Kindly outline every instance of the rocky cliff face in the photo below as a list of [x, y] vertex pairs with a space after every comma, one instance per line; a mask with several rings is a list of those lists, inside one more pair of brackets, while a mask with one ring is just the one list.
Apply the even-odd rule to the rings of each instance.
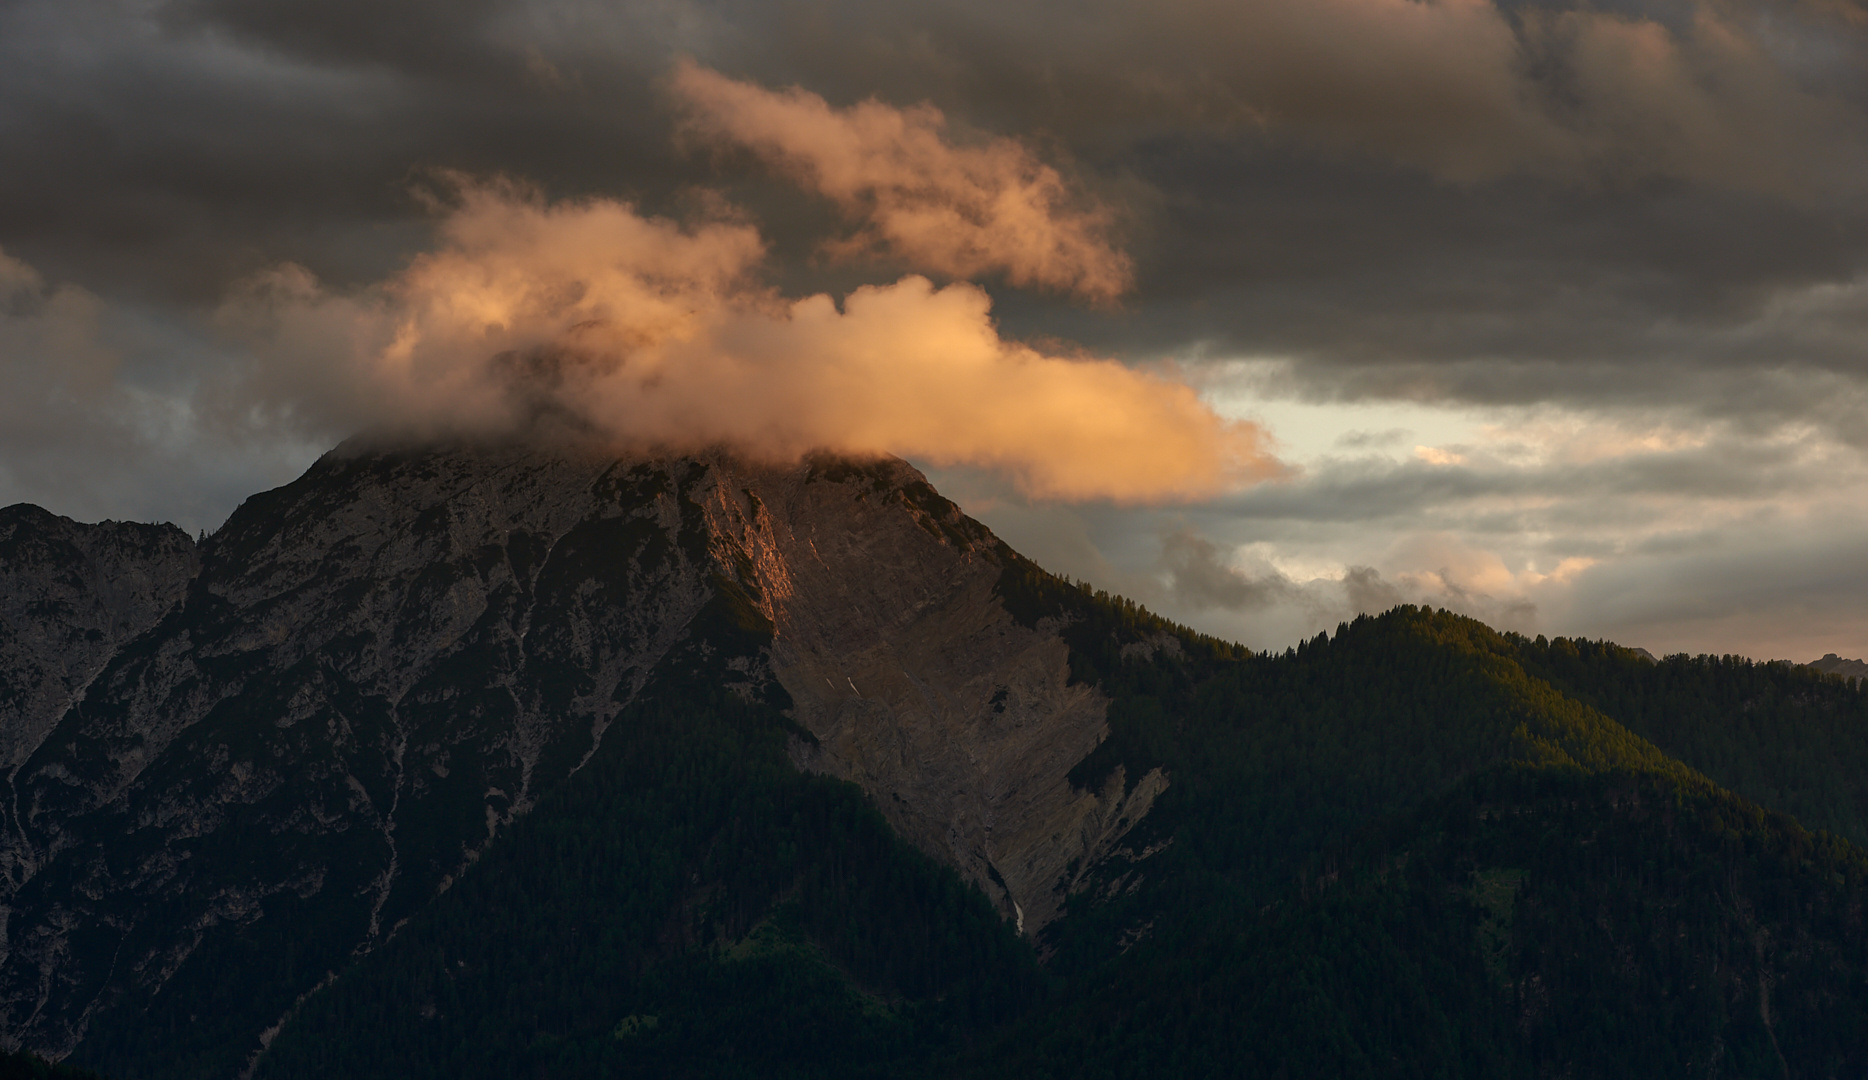
[[745, 475], [718, 489], [714, 529], [734, 554], [744, 553], [763, 608], [775, 627], [771, 670], [795, 702], [795, 716], [816, 740], [793, 740], [793, 759], [804, 767], [852, 780], [868, 791], [900, 834], [971, 879], [1028, 933], [1055, 919], [1076, 874], [1107, 852], [1167, 784], [1158, 770], [1130, 786], [1119, 767], [1096, 792], [1073, 789], [1066, 774], [1106, 736], [1106, 701], [1091, 685], [1071, 684], [1068, 649], [1053, 625], [1020, 626], [995, 593], [1009, 553], [995, 537], [943, 499], [907, 464], [894, 460], [861, 471], [838, 463]]
[[10, 772], [36, 747], [89, 681], [122, 645], [144, 632], [181, 599], [198, 568], [194, 541], [175, 526], [111, 522], [86, 526], [25, 503], [0, 509], [0, 718], [0, 768]]
[[[994, 591], [1011, 553], [898, 462], [753, 467], [727, 458], [619, 460], [588, 449], [458, 448], [399, 454], [352, 446], [329, 454], [296, 483], [251, 499], [199, 551], [176, 529], [78, 525], [23, 507], [0, 516], [0, 748], [13, 768], [0, 807], [0, 857], [7, 869], [0, 1007], [5, 1042], [56, 1055], [170, 1002], [229, 999], [215, 972], [236, 954], [265, 957], [273, 982], [240, 990], [226, 1006], [255, 1050], [290, 1008], [436, 895], [542, 793], [584, 765], [622, 708], [658, 681], [685, 672], [791, 707], [797, 763], [860, 783], [902, 835], [975, 882], [1029, 933], [1055, 918], [1075, 876], [1111, 850], [1167, 783], [1159, 773], [1080, 792], [1066, 776], [1104, 737], [1104, 703], [1089, 685], [1071, 685], [1068, 651], [1053, 624], [1020, 625]], [[183, 1039], [199, 1016], [170, 1017]]]

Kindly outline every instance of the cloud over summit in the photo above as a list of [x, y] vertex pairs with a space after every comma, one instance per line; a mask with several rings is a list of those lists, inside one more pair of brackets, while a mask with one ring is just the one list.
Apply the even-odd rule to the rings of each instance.
[[[754, 454], [790, 457], [821, 448], [999, 469], [1036, 497], [1147, 502], [1209, 497], [1280, 473], [1255, 424], [1221, 419], [1184, 384], [1108, 360], [1064, 358], [1000, 336], [985, 291], [961, 281], [941, 287], [918, 275], [856, 289], [845, 296], [783, 297], [761, 280], [766, 245], [754, 227], [731, 220], [681, 224], [602, 197], [555, 202], [512, 182], [481, 183], [456, 177], [457, 195], [439, 225], [439, 244], [387, 282], [359, 290], [327, 290], [302, 268], [287, 265], [256, 276], [222, 308], [221, 323], [244, 337], [257, 361], [236, 395], [301, 426], [502, 432], [548, 417], [629, 444], [681, 448], [727, 444]], [[1030, 221], [1026, 233], [985, 231], [945, 247], [889, 224], [902, 257], [952, 272], [962, 258], [998, 259], [1011, 274], [1056, 273], [1065, 281], [1099, 280], [1114, 252], [1092, 243], [1077, 260], [1078, 218], [1049, 219], [1050, 205], [1007, 196]], [[940, 142], [925, 122], [872, 103], [863, 107], [872, 130], [844, 150], [846, 172], [861, 177], [887, 174], [904, 153], [930, 164], [957, 155], [962, 176], [918, 190], [913, 199], [931, 208], [979, 195], [971, 159]], [[706, 86], [759, 104], [762, 92], [707, 77]], [[1011, 149], [999, 148], [989, 158], [1025, 165]], [[893, 222], [899, 206], [885, 200], [878, 221]]]

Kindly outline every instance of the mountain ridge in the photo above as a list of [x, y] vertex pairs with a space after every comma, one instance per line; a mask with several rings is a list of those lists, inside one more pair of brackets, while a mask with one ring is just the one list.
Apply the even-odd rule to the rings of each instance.
[[1827, 674], [1832, 674], [1853, 680], [1858, 680], [1868, 677], [1868, 663], [1858, 659], [1844, 659], [1832, 652], [1825, 655], [1817, 660], [1809, 662], [1805, 666]]
[[[812, 456], [791, 465], [723, 454], [619, 457], [597, 446], [346, 444], [294, 482], [253, 498], [203, 545], [174, 530], [119, 528], [115, 548], [30, 508], [1, 511], [8, 678], [75, 697], [9, 776], [0, 853], [12, 868], [0, 958], [0, 1038], [121, 1078], [522, 1075], [997, 1076], [1238, 1072], [1608, 1076], [1617, 1054], [1693, 1075], [1844, 1075], [1868, 1064], [1868, 700], [1857, 683], [1735, 657], [1653, 659], [1609, 643], [1503, 634], [1441, 610], [1365, 615], [1280, 654], [1258, 653], [1178, 627], [1121, 598], [1048, 575], [943, 499], [907, 464]], [[130, 550], [142, 584], [115, 599], [98, 591]], [[95, 652], [7, 654], [7, 641], [89, 641]], [[1566, 996], [1600, 986], [1617, 1005], [1578, 1013]], [[42, 712], [5, 714], [27, 738]]]
[[[141, 992], [158, 994], [187, 963], [199, 933], [136, 944], [150, 905], [189, 903], [201, 928], [266, 919], [266, 904], [340, 890], [350, 950], [366, 950], [464, 871], [504, 827], [591, 758], [612, 720], [670, 663], [720, 666], [741, 694], [793, 705], [797, 762], [862, 784], [902, 835], [955, 868], [1033, 932], [1056, 913], [1055, 880], [1120, 837], [1121, 807], [1137, 817], [1163, 781], [1081, 793], [1066, 774], [1101, 738], [1103, 704], [1090, 686], [1070, 686], [1064, 645], [993, 610], [1002, 544], [935, 494], [905, 462], [814, 461], [772, 469], [728, 458], [619, 460], [582, 448], [454, 448], [409, 454], [353, 445], [327, 455], [298, 481], [247, 501], [204, 546], [184, 598], [113, 658], [16, 773], [7, 857], [19, 868], [0, 992], [14, 1036], [58, 1055], [74, 1047], [103, 999], [86, 1000], [86, 963], [114, 972], [123, 948], [140, 949]], [[88, 852], [126, 816], [135, 823], [129, 907], [106, 912], [82, 898], [125, 876]], [[267, 870], [202, 879], [187, 869], [198, 847], [225, 842], [229, 859]], [[78, 949], [63, 925], [120, 927], [115, 946]], [[1031, 755], [1029, 732], [1074, 733]], [[789, 526], [794, 502], [821, 533]], [[298, 839], [239, 853], [265, 834]], [[881, 572], [836, 572], [854, 558]]]

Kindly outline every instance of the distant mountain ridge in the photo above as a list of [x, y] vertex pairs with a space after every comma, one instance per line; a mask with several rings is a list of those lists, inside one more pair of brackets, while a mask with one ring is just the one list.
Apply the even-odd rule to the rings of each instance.
[[0, 866], [6, 869], [0, 1041], [129, 1079], [225, 1077], [1367, 1075], [1856, 1075], [1868, 1059], [1868, 695], [1809, 669], [1497, 633], [1469, 619], [1410, 607], [1356, 620], [1280, 654], [1252, 654], [1036, 568], [894, 459], [761, 465], [727, 455], [625, 456], [582, 445], [377, 446], [352, 442], [285, 487], [252, 497], [202, 545], [168, 526], [79, 525], [26, 506], [0, 512], [0, 745], [16, 747], [0, 803]]
[[1846, 678], [1858, 680], [1868, 676], [1868, 663], [1858, 659], [1843, 659], [1834, 653], [1829, 653], [1805, 666], [1827, 674], [1839, 675]]
[[0, 757], [9, 771], [16, 768], [116, 650], [148, 629], [182, 597], [199, 567], [194, 540], [173, 526], [112, 522], [84, 526], [25, 503], [0, 509], [0, 707], [10, 722], [0, 728]]

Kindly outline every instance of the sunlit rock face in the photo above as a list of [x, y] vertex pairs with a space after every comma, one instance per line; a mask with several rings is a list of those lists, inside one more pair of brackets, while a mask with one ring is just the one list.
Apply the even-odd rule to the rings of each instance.
[[549, 789], [585, 764], [611, 723], [639, 696], [703, 682], [791, 710], [796, 763], [859, 783], [904, 837], [961, 872], [1031, 934], [1056, 917], [1074, 880], [1114, 847], [1167, 783], [1158, 773], [1127, 783], [1119, 770], [1094, 792], [1074, 789], [1066, 774], [1105, 737], [1105, 702], [1091, 686], [1069, 683], [1068, 649], [1051, 624], [1020, 625], [994, 591], [1011, 552], [899, 462], [816, 460], [785, 467], [751, 466], [725, 456], [623, 460], [588, 448], [482, 447], [390, 452], [354, 444], [333, 452], [292, 485], [252, 498], [200, 549], [173, 528], [74, 524], [20, 507], [0, 522], [0, 586], [7, 637], [0, 641], [0, 745], [13, 769], [0, 799], [0, 857], [5, 858], [5, 955], [0, 961], [0, 1034], [6, 1043], [58, 1055], [165, 1000], [210, 1000], [232, 949], [280, 958], [272, 1011], [252, 1028], [254, 1050], [295, 1002], [418, 911]]
[[1158, 771], [1129, 786], [1119, 768], [1097, 792], [1073, 789], [1066, 774], [1106, 736], [1106, 698], [1086, 683], [1071, 684], [1068, 648], [1052, 626], [1022, 627], [995, 594], [1009, 551], [991, 533], [938, 495], [918, 472], [899, 460], [858, 467], [830, 460], [794, 470], [739, 473], [710, 501], [725, 548], [744, 560], [774, 630], [771, 669], [793, 699], [795, 719], [815, 738], [793, 740], [793, 757], [801, 766], [858, 782], [904, 838], [959, 870], [1032, 934], [1056, 917], [1074, 879], [1145, 813], [1166, 782]]

